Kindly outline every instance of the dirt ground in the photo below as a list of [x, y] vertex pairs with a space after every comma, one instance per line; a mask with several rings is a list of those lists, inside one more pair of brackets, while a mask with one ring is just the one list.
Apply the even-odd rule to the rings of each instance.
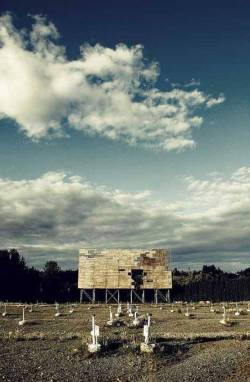
[[[0, 381], [49, 381], [162, 381], [218, 381], [233, 382], [250, 381], [250, 312], [247, 312], [247, 304], [240, 305], [243, 314], [235, 316], [235, 304], [227, 305], [227, 311], [232, 323], [231, 327], [222, 326], [219, 321], [222, 317], [222, 305], [213, 306], [218, 312], [210, 312], [210, 306], [205, 304], [189, 305], [189, 312], [193, 315], [192, 319], [185, 317], [186, 305], [180, 306], [180, 313], [175, 305], [173, 314], [170, 305], [138, 305], [140, 319], [146, 318], [146, 313], [152, 313], [151, 328], [152, 341], [156, 343], [155, 354], [140, 354], [139, 345], [143, 340], [143, 328], [136, 329], [127, 326], [132, 320], [126, 313], [126, 304], [122, 305], [125, 314], [121, 318], [123, 326], [110, 328], [106, 325], [109, 315], [109, 307], [105, 305], [75, 305], [73, 314], [69, 314], [70, 306], [66, 305], [60, 306], [61, 317], [55, 318], [55, 305], [33, 305], [33, 312], [29, 312], [29, 307], [25, 311], [26, 326], [21, 327], [17, 324], [22, 315], [22, 307], [12, 303], [7, 306], [7, 317], [0, 317]], [[90, 341], [91, 317], [95, 313], [96, 322], [100, 327], [100, 340], [103, 350], [97, 355], [90, 355], [85, 344]], [[118, 307], [112, 304], [113, 314]]]

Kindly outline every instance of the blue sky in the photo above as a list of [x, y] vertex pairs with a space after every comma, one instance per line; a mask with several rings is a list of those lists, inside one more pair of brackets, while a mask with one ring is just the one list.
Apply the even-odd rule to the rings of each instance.
[[[226, 269], [238, 269], [249, 266], [250, 167], [249, 149], [250, 141], [250, 86], [249, 82], [250, 44], [250, 6], [247, 1], [202, 2], [198, 1], [130, 1], [123, 2], [81, 1], [61, 2], [1, 1], [0, 42], [0, 175], [2, 187], [0, 191], [0, 231], [1, 247], [18, 247], [30, 263], [40, 266], [52, 256], [63, 266], [76, 266], [78, 246], [115, 246], [148, 247], [163, 246], [171, 249], [174, 264], [180, 267], [198, 268], [204, 263], [214, 263]], [[83, 56], [79, 54], [81, 45]]]

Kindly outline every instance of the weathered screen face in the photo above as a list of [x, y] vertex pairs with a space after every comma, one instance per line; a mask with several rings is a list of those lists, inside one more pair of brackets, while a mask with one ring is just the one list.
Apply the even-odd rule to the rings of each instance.
[[172, 286], [172, 280], [171, 271], [168, 270], [168, 261], [169, 255], [167, 250], [161, 249], [146, 250], [138, 249], [115, 249], [95, 250], [81, 249], [79, 259], [79, 288], [88, 289], [132, 289], [136, 290], [151, 289], [170, 289]]

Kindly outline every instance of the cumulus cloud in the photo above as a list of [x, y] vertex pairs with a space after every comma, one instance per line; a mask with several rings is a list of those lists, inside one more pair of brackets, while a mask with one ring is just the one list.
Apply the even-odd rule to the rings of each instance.
[[159, 65], [155, 62], [150, 62], [145, 59], [141, 44], [130, 47], [120, 43], [114, 48], [105, 47], [98, 44], [94, 45], [82, 44], [79, 57], [70, 60], [67, 56], [65, 47], [58, 44], [59, 34], [55, 25], [41, 16], [34, 16], [31, 30], [16, 30], [10, 13], [0, 17], [0, 118], [8, 117], [16, 121], [20, 128], [29, 138], [36, 140], [46, 137], [65, 136], [70, 129], [75, 129], [89, 135], [98, 135], [113, 140], [120, 140], [132, 145], [140, 144], [151, 149], [164, 150], [181, 150], [194, 147], [195, 143], [192, 134], [193, 128], [201, 126], [203, 119], [199, 114], [201, 108], [209, 108], [225, 101], [223, 94], [216, 98], [196, 89], [189, 90], [177, 89], [164, 91], [157, 88], [156, 83], [159, 76]]
[[182, 240], [182, 244], [177, 246], [176, 251], [179, 253], [195, 253], [203, 258], [208, 255], [217, 262], [236, 262], [240, 265], [246, 266], [250, 264], [250, 256], [249, 258], [250, 245], [250, 168], [242, 167], [233, 173], [231, 177], [227, 179], [220, 177], [215, 177], [211, 179], [201, 180], [190, 177], [186, 178], [187, 190], [189, 192], [190, 199], [186, 206], [190, 214], [185, 216], [188, 220], [188, 224], [180, 229], [179, 233]]
[[149, 190], [138, 193], [126, 193], [121, 190], [115, 190], [93, 184], [77, 176], [68, 176], [63, 173], [48, 173], [37, 179], [16, 181], [0, 178], [0, 241], [2, 247], [18, 247], [34, 263], [41, 265], [49, 258], [53, 257], [69, 265], [77, 261], [78, 248], [86, 246], [95, 247], [167, 247], [171, 249], [174, 263], [195, 266], [203, 262], [211, 262], [231, 268], [238, 264], [238, 268], [249, 265], [250, 231], [250, 168], [243, 167], [233, 173], [231, 177], [226, 179], [216, 177], [203, 180], [191, 178], [185, 179], [187, 198], [173, 204], [155, 200]]
[[[166, 229], [172, 230], [175, 224], [175, 218], [171, 212], [171, 207], [163, 206], [156, 202], [151, 202], [148, 191], [134, 194], [126, 193], [119, 190], [110, 190], [103, 186], [98, 187], [78, 177], [73, 176], [69, 177], [62, 173], [48, 173], [40, 178], [33, 180], [13, 181], [5, 179], [0, 179], [0, 241], [3, 246], [23, 248], [27, 252], [54, 253], [61, 252], [68, 253], [74, 251], [75, 256], [80, 246], [90, 246], [94, 244], [98, 246], [142, 246], [145, 240], [152, 245], [158, 240], [165, 236]], [[154, 227], [157, 223], [157, 233]]]

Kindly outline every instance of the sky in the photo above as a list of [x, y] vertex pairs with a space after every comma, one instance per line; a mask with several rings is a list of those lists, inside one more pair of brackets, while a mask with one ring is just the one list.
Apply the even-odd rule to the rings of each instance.
[[79, 247], [94, 247], [169, 248], [173, 265], [181, 269], [199, 269], [204, 264], [214, 264], [230, 272], [250, 267], [250, 5], [248, 1], [98, 1], [13, 1], [1, 0], [0, 7], [0, 248], [18, 248], [29, 264], [42, 267], [47, 260], [56, 260], [62, 268], [77, 268]]

